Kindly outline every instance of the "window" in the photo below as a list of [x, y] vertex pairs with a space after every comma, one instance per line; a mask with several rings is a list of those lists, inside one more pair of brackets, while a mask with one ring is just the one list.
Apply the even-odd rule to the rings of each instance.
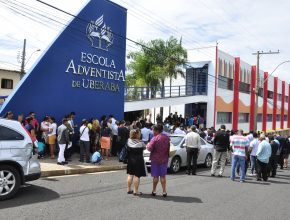
[[276, 121], [281, 121], [281, 116], [282, 115], [278, 114], [276, 116]]
[[6, 127], [0, 126], [0, 141], [7, 140], [24, 140], [24, 137], [20, 134], [17, 132]]
[[266, 96], [270, 99], [273, 99], [273, 92], [268, 90], [268, 95]]
[[288, 119], [287, 115], [284, 115], [284, 121], [287, 121]]
[[262, 114], [260, 112], [257, 116], [257, 122], [262, 122]]
[[205, 141], [201, 138], [200, 139], [201, 145], [206, 145]]
[[13, 89], [13, 80], [11, 79], [2, 79], [1, 82], [1, 88], [4, 89]]
[[249, 94], [250, 92], [250, 84], [244, 83], [245, 82], [240, 82], [239, 85], [239, 91], [245, 93]]
[[171, 142], [174, 146], [178, 146], [183, 139], [183, 137], [179, 136], [170, 136], [170, 140]]
[[217, 115], [217, 122], [218, 124], [222, 124], [231, 123], [232, 121], [232, 113], [230, 112], [218, 112]]
[[278, 94], [278, 101], [281, 101], [282, 99], [282, 94]]
[[239, 113], [239, 114], [238, 118], [239, 116], [238, 121], [240, 123], [245, 123], [249, 122], [249, 113]]
[[233, 79], [228, 78], [221, 76], [219, 76], [218, 81], [218, 87], [223, 89], [232, 90], [233, 90]]
[[272, 122], [272, 114], [267, 114], [267, 122]]
[[285, 102], [288, 103], [288, 96], [285, 96]]
[[259, 88], [258, 96], [263, 97], [265, 95], [263, 94], [264, 92], [263, 88]]

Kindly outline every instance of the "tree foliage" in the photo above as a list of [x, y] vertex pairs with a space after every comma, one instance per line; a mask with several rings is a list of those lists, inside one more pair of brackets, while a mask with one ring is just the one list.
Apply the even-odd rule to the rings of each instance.
[[176, 79], [178, 75], [184, 76], [182, 68], [186, 63], [187, 57], [187, 52], [182, 46], [182, 42], [171, 36], [169, 39], [165, 41], [161, 39], [156, 39], [151, 41], [147, 43], [141, 42], [142, 45], [146, 45], [139, 51], [130, 53], [129, 56], [132, 60], [128, 66], [128, 70], [133, 74], [129, 74], [126, 79], [126, 84], [132, 86], [156, 86], [160, 85], [164, 86], [164, 82], [166, 78], [170, 78], [170, 84], [173, 77]]

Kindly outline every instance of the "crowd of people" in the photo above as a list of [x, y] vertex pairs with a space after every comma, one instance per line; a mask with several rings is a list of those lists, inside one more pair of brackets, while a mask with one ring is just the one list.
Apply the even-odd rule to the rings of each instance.
[[[243, 130], [239, 130], [235, 132], [226, 131], [225, 125], [222, 125], [220, 129], [213, 135], [214, 155], [211, 172], [211, 176], [215, 176], [218, 162], [221, 164], [218, 176], [222, 178], [228, 153], [232, 154], [231, 169], [231, 180], [235, 181], [236, 174], [240, 175], [240, 182], [245, 182], [246, 175], [256, 177], [256, 181], [267, 181], [269, 177], [275, 178], [277, 171], [277, 167], [280, 166], [280, 169], [288, 168], [288, 161], [290, 150], [290, 137], [288, 136], [283, 137], [277, 133], [267, 134], [263, 132], [259, 133], [251, 131], [246, 135], [243, 134]], [[247, 175], [248, 167], [250, 167], [250, 173]]]
[[[46, 153], [53, 160], [57, 152], [57, 165], [64, 165], [71, 161], [71, 156], [78, 146], [80, 155], [79, 161], [83, 163], [97, 163], [104, 159], [108, 160], [110, 156], [118, 156], [119, 160], [127, 163], [127, 171], [128, 175], [127, 182], [128, 187], [127, 190], [128, 194], [140, 195], [142, 194], [139, 190], [140, 178], [147, 175], [147, 170], [144, 162], [143, 153], [144, 148], [150, 151], [151, 173], [153, 180], [152, 196], [156, 196], [156, 188], [159, 181], [161, 182], [163, 196], [167, 197], [166, 184], [166, 179], [167, 169], [170, 153], [170, 134], [181, 134], [185, 136], [185, 141], [187, 156], [187, 169], [186, 173], [189, 175], [196, 175], [197, 159], [201, 148], [200, 137], [214, 145], [214, 152], [211, 172], [211, 176], [215, 176], [217, 171], [218, 164], [220, 163], [220, 168], [218, 174], [219, 178], [223, 176], [226, 163], [231, 155], [231, 180], [235, 181], [237, 173], [240, 177], [240, 182], [244, 182], [247, 175], [256, 177], [257, 181], [267, 181], [269, 177], [275, 177], [277, 168], [279, 164], [281, 169], [288, 167], [288, 159], [290, 151], [290, 136], [282, 137], [278, 133], [272, 134], [259, 133], [251, 131], [248, 135], [244, 135], [242, 130], [234, 131], [226, 130], [226, 125], [221, 125], [220, 129], [210, 128], [206, 129], [204, 119], [200, 116], [183, 117], [177, 113], [171, 114], [163, 121], [158, 113], [155, 126], [152, 121], [152, 115], [148, 114], [144, 119], [140, 118], [132, 122], [126, 121], [117, 121], [113, 115], [108, 116], [102, 116], [100, 120], [93, 118], [89, 120], [83, 119], [79, 128], [74, 122], [76, 114], [72, 112], [65, 116], [62, 120], [61, 125], [57, 126], [54, 117], [49, 116], [45, 116], [41, 123], [37, 122], [36, 115], [33, 111], [27, 117], [20, 115], [16, 118], [24, 126], [34, 142], [39, 146], [44, 146], [43, 150], [39, 149], [39, 154], [42, 158]], [[8, 119], [14, 119], [13, 112], [9, 112], [4, 116]], [[250, 174], [246, 173], [250, 165]], [[132, 191], [132, 184], [135, 186]]]

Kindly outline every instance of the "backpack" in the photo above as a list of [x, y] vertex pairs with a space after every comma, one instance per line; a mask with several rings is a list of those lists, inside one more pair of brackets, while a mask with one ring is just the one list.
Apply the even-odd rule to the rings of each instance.
[[119, 162], [122, 162], [127, 163], [128, 155], [127, 146], [125, 145], [122, 149], [119, 155]]

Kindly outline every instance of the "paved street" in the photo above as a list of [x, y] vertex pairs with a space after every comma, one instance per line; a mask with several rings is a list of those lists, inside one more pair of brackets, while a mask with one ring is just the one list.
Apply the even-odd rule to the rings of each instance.
[[[289, 195], [290, 189], [290, 170], [279, 170], [277, 179], [270, 179], [269, 183], [257, 182], [252, 178], [248, 178], [247, 183], [233, 182], [226, 178], [210, 177], [207, 169], [200, 168], [197, 176], [190, 176], [184, 175], [184, 171], [179, 174], [168, 176], [168, 189], [169, 197], [165, 198], [158, 196], [152, 198], [149, 194], [151, 190], [151, 178], [147, 177], [142, 179], [140, 189], [145, 195], [138, 197], [126, 194], [126, 177], [125, 170], [105, 173], [87, 174], [72, 176], [43, 178], [21, 189], [17, 197], [12, 200], [0, 202], [0, 219], [96, 219], [209, 219], [290, 219], [290, 199]], [[229, 165], [225, 175], [229, 175]]]

